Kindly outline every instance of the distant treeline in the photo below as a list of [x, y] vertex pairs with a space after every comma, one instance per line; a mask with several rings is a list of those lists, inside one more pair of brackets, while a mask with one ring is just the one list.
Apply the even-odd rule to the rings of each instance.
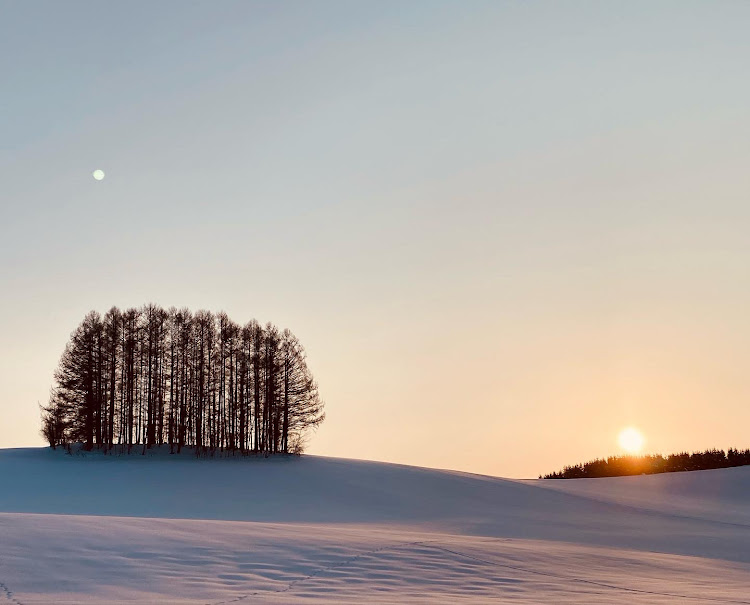
[[603, 459], [598, 459], [578, 465], [564, 467], [562, 471], [552, 473], [539, 477], [546, 479], [590, 478], [662, 473], [669, 472], [704, 470], [750, 465], [750, 449], [742, 450], [730, 448], [726, 453], [722, 450], [712, 449], [703, 452], [671, 454], [665, 457], [659, 454], [638, 456], [630, 455], [614, 456]]
[[305, 351], [290, 330], [281, 331], [270, 323], [263, 327], [254, 320], [241, 327], [230, 320], [226, 314], [171, 308], [167, 310], [152, 304], [124, 311], [113, 308], [103, 316], [92, 310], [72, 334], [55, 373], [49, 405], [42, 407], [42, 434], [52, 447], [79, 442], [88, 450], [99, 448], [110, 452], [116, 445], [128, 452], [139, 444], [143, 452], [152, 446], [168, 444], [172, 453], [191, 446], [200, 456], [220, 451], [247, 453], [301, 452], [305, 431], [319, 425], [325, 418], [316, 383], [307, 367]]

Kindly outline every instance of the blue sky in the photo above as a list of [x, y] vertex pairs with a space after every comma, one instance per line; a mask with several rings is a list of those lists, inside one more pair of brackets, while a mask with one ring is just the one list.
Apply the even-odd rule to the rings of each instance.
[[[5, 2], [0, 3], [0, 183], [0, 284], [0, 447], [40, 444], [36, 403], [46, 398], [55, 365], [69, 334], [88, 310], [146, 303], [225, 310], [239, 323], [254, 317], [292, 329], [304, 343], [328, 406], [328, 420], [309, 444], [312, 453], [382, 459], [516, 476], [533, 475], [581, 459], [617, 452], [616, 434], [626, 424], [641, 428], [652, 451], [747, 445], [748, 400], [748, 184], [750, 84], [746, 75], [750, 51], [747, 2], [216, 2]], [[90, 174], [99, 167], [108, 175], [99, 183]]]

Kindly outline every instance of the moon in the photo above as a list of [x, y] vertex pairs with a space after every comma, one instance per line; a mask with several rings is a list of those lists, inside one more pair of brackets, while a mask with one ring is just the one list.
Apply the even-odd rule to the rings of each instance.
[[100, 181], [104, 179], [105, 175], [104, 171], [100, 169], [96, 169], [92, 174], [93, 178], [98, 181]]
[[619, 433], [618, 442], [621, 448], [631, 454], [635, 454], [640, 452], [645, 442], [645, 439], [642, 433], [637, 429], [633, 427], [629, 427], [624, 429]]

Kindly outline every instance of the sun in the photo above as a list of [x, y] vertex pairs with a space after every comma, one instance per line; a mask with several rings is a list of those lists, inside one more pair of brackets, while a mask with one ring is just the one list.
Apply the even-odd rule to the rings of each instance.
[[631, 454], [635, 454], [640, 452], [645, 442], [645, 439], [642, 433], [637, 429], [633, 427], [629, 427], [624, 429], [619, 433], [618, 442], [621, 448]]
[[98, 181], [100, 181], [104, 179], [105, 175], [104, 171], [100, 169], [96, 169], [92, 174], [93, 178]]

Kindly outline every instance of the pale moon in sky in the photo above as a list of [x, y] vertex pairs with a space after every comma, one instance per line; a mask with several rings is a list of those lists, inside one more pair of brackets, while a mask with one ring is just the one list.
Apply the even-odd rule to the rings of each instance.
[[97, 169], [92, 174], [94, 179], [98, 181], [100, 181], [104, 179], [105, 175], [104, 171]]
[[622, 430], [619, 435], [618, 438], [619, 445], [626, 451], [631, 454], [635, 454], [640, 452], [645, 442], [645, 439], [642, 433], [637, 428], [629, 427]]

